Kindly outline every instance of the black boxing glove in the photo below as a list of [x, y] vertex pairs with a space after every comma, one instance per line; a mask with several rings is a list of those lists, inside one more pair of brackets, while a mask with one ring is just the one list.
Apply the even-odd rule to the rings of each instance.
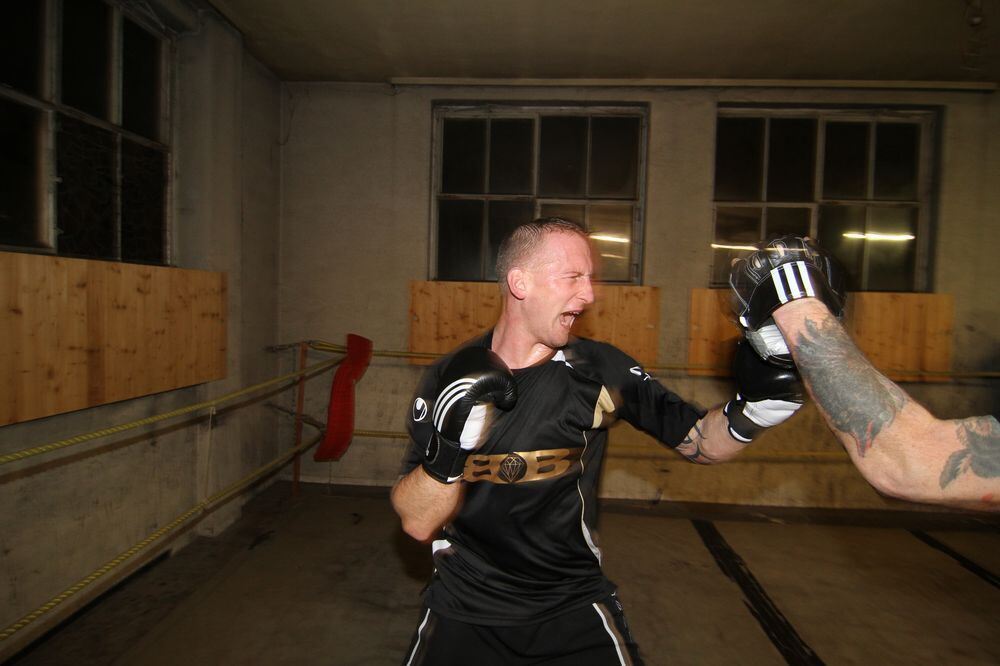
[[732, 291], [732, 305], [739, 324], [754, 350], [764, 359], [780, 367], [793, 368], [793, 361], [786, 343], [771, 316], [774, 310], [793, 300], [808, 297], [817, 298], [826, 304], [835, 317], [842, 317], [846, 297], [844, 272], [830, 254], [817, 247], [806, 237], [784, 236], [759, 245], [757, 250], [748, 256], [733, 263], [729, 280]]
[[782, 368], [765, 361], [752, 351], [746, 341], [739, 341], [734, 362], [734, 373], [737, 385], [737, 395], [723, 408], [729, 423], [728, 429], [732, 437], [743, 442], [749, 442], [766, 428], [782, 423], [798, 410], [804, 402], [805, 392], [798, 373], [793, 369]]
[[503, 410], [511, 410], [517, 399], [516, 383], [511, 372], [497, 354], [483, 347], [474, 346], [459, 350], [442, 370], [439, 393], [434, 402], [432, 416], [435, 432], [424, 453], [423, 467], [430, 476], [442, 483], [453, 483], [462, 478], [465, 462], [470, 452], [478, 448], [486, 440], [490, 411], [495, 406]]

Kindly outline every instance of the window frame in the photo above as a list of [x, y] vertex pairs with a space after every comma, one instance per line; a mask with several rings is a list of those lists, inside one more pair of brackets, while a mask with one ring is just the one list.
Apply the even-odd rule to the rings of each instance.
[[[627, 204], [633, 207], [628, 280], [600, 280], [602, 284], [641, 285], [643, 274], [643, 235], [645, 215], [647, 154], [649, 123], [649, 105], [644, 103], [603, 103], [599, 104], [575, 103], [467, 102], [442, 101], [433, 103], [431, 154], [431, 189], [429, 219], [428, 275], [430, 280], [438, 280], [438, 234], [439, 200], [505, 201], [534, 202], [533, 218], [539, 217], [543, 204], [585, 205], [585, 215], [589, 218], [589, 206], [595, 204], [620, 205]], [[597, 117], [627, 116], [639, 118], [639, 133], [637, 149], [636, 199], [544, 197], [538, 194], [541, 129], [540, 117], [557, 115]], [[454, 194], [441, 192], [445, 119], [505, 119], [534, 119], [532, 159], [532, 194]], [[480, 251], [484, 262], [489, 255], [488, 220], [488, 207], [484, 206]], [[487, 124], [485, 151], [485, 183], [489, 182], [490, 152], [490, 133]], [[588, 122], [587, 146], [586, 192], [590, 186], [591, 133]], [[481, 268], [481, 275], [488, 275], [489, 266]], [[472, 281], [485, 282], [491, 281], [486, 277]]]
[[[162, 153], [164, 158], [162, 260], [152, 265], [174, 265], [173, 227], [173, 164], [171, 111], [173, 94], [172, 65], [175, 43], [165, 26], [156, 24], [155, 18], [133, 11], [115, 0], [96, 0], [108, 6], [111, 42], [108, 64], [109, 76], [107, 95], [109, 119], [100, 118], [63, 103], [61, 99], [62, 27], [63, 4], [72, 0], [42, 0], [41, 5], [42, 40], [38, 97], [0, 84], [0, 99], [41, 112], [40, 133], [36, 147], [38, 154], [37, 214], [34, 245], [0, 244], [0, 251], [66, 256], [91, 260], [126, 261], [122, 259], [122, 171], [123, 139]], [[114, 215], [115, 237], [113, 258], [102, 258], [63, 253], [58, 249], [58, 174], [56, 137], [59, 131], [58, 118], [61, 114], [110, 133], [113, 138], [117, 174], [112, 186], [115, 198]], [[159, 41], [159, 88], [157, 138], [152, 139], [122, 127], [123, 93], [122, 89], [124, 24], [127, 18]], [[152, 263], [128, 259], [126, 263]]]
[[[935, 157], [939, 150], [937, 135], [940, 111], [931, 107], [872, 107], [828, 108], [815, 106], [788, 108], [719, 104], [715, 118], [758, 118], [764, 120], [762, 155], [761, 193], [764, 198], [767, 194], [770, 120], [787, 118], [816, 119], [816, 136], [812, 200], [796, 202], [780, 201], [741, 201], [717, 199], [714, 168], [712, 209], [713, 219], [713, 244], [716, 240], [719, 208], [747, 208], [761, 211], [760, 238], [766, 238], [767, 208], [801, 208], [810, 210], [809, 236], [816, 238], [818, 233], [820, 207], [832, 205], [864, 206], [866, 225], [870, 219], [872, 208], [916, 208], [917, 214], [913, 281], [909, 291], [926, 292], [931, 290], [931, 241], [935, 187]], [[866, 123], [870, 131], [866, 159], [867, 174], [865, 194], [873, 198], [853, 199], [823, 197], [826, 122], [851, 122]], [[916, 182], [916, 199], [906, 200], [874, 199], [875, 155], [877, 143], [876, 126], [880, 123], [896, 123], [915, 124], [919, 127], [919, 136]], [[862, 272], [860, 290], [868, 291], [870, 243], [863, 244]], [[714, 280], [714, 255], [709, 280], [711, 287], [725, 287], [729, 285]]]

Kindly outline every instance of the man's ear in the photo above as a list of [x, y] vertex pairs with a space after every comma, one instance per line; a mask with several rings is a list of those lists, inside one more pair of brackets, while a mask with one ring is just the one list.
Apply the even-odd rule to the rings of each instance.
[[512, 268], [507, 275], [507, 282], [508, 290], [515, 299], [519, 300], [523, 300], [526, 295], [530, 277], [527, 272], [519, 268]]

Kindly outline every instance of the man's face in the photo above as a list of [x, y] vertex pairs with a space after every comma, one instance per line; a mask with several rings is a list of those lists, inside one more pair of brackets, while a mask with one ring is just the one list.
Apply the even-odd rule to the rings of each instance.
[[563, 347], [568, 341], [573, 323], [588, 305], [594, 302], [594, 293], [591, 281], [593, 268], [589, 244], [581, 235], [570, 233], [553, 232], [547, 234], [543, 243], [529, 262], [527, 286], [524, 302], [527, 327], [535, 340], [553, 349]]

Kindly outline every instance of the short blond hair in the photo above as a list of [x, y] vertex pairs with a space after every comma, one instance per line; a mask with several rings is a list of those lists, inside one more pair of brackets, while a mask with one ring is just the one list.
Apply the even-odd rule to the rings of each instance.
[[565, 233], [577, 235], [586, 240], [588, 235], [581, 226], [571, 221], [557, 217], [544, 217], [518, 226], [502, 241], [498, 251], [496, 266], [497, 279], [502, 289], [507, 290], [507, 276], [511, 269], [522, 263], [538, 249], [548, 234], [555, 233]]

